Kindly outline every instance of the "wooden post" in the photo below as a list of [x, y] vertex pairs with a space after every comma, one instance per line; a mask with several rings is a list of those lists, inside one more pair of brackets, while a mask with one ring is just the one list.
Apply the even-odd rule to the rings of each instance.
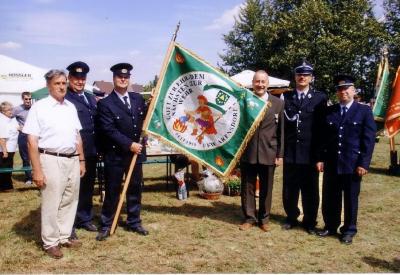
[[120, 196], [117, 209], [114, 217], [110, 232], [110, 235], [113, 235], [115, 231], [117, 223], [125, 196], [129, 185], [133, 170], [134, 167], [136, 163], [137, 157], [139, 155], [135, 154], [134, 154], [124, 183], [123, 190]]
[[397, 174], [397, 173], [399, 169], [397, 154], [397, 152], [395, 148], [395, 141], [394, 137], [393, 137], [389, 139], [390, 145], [390, 161], [389, 172], [392, 174]]
[[[115, 232], [120, 213], [122, 206], [130, 181], [137, 158], [138, 154], [134, 154], [134, 155], [131, 161], [130, 166], [127, 173], [122, 192], [119, 199], [118, 205], [113, 221], [110, 232], [110, 235], [113, 235]], [[162, 77], [165, 73], [169, 58], [173, 49], [175, 40], [176, 40], [180, 25], [179, 21], [176, 28], [171, 41], [169, 45], [168, 50], [161, 69], [160, 78], [158, 79], [162, 79]], [[148, 109], [149, 110], [146, 115], [145, 120], [144, 118], [143, 128], [146, 129], [150, 119], [151, 115], [151, 110], [153, 110], [156, 100], [152, 100]], [[158, 96], [158, 92], [161, 85], [161, 81], [158, 81], [156, 87], [154, 96]]]

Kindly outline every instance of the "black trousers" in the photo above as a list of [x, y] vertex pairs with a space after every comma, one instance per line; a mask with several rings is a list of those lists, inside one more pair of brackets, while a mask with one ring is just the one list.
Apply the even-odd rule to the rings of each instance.
[[340, 229], [342, 234], [354, 235], [357, 233], [357, 229], [358, 199], [360, 191], [361, 177], [355, 174], [336, 174], [336, 167], [331, 167], [325, 165], [322, 200], [322, 212], [325, 225], [325, 229], [336, 232], [341, 223], [342, 197], [344, 202], [344, 224]]
[[78, 204], [74, 227], [79, 227], [92, 222], [93, 218], [92, 207], [93, 209], [93, 204], [92, 197], [93, 199], [94, 186], [96, 175], [96, 157], [85, 157], [85, 165], [86, 171], [85, 176], [81, 178], [80, 183], [79, 199]]
[[[10, 172], [8, 173], [0, 173], [0, 191], [4, 191], [13, 189], [12, 178], [12, 173]], [[3, 158], [3, 152], [0, 152], [0, 168], [12, 168], [13, 166], [13, 160], [15, 152], [8, 152], [8, 156], [7, 158]]]
[[[128, 155], [123, 157], [110, 154], [106, 154], [104, 159], [105, 167], [105, 196], [101, 214], [101, 224], [102, 230], [108, 229], [111, 227], [119, 201], [122, 183], [123, 175], [128, 172], [129, 167], [132, 156]], [[126, 195], [127, 213], [127, 220], [126, 222], [127, 226], [133, 228], [138, 227], [141, 223], [140, 213], [141, 207], [142, 183], [143, 175], [141, 163], [136, 163]]]
[[319, 203], [319, 187], [318, 178], [319, 174], [314, 165], [308, 164], [293, 164], [285, 163], [283, 167], [283, 203], [285, 211], [287, 215], [287, 222], [293, 224], [297, 223], [297, 219], [300, 215], [300, 211], [298, 207], [299, 195], [301, 191], [303, 211], [304, 215], [303, 220], [303, 226], [306, 228], [315, 228], [317, 219]]
[[[19, 131], [18, 139], [18, 143], [19, 153], [21, 157], [22, 161], [24, 167], [30, 166], [30, 162], [28, 153], [27, 138], [27, 134], [20, 132]], [[30, 171], [25, 171], [25, 181], [32, 180], [32, 172]]]
[[[246, 222], [253, 224], [257, 223], [262, 224], [268, 223], [270, 215], [272, 200], [272, 194], [275, 165], [250, 164], [242, 162], [240, 165], [241, 173], [241, 185], [242, 189], [241, 198], [242, 209]], [[259, 199], [259, 209], [257, 215], [256, 207], [255, 188], [258, 175], [259, 179], [259, 184], [260, 188]]]

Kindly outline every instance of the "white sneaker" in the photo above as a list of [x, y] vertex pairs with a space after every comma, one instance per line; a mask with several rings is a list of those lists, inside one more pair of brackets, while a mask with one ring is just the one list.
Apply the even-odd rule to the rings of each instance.
[[25, 183], [25, 185], [29, 186], [32, 185], [32, 181], [31, 180], [27, 180]]

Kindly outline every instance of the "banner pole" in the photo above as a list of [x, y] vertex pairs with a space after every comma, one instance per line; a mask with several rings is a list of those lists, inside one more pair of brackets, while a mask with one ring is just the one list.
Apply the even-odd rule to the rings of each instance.
[[[119, 199], [118, 206], [116, 210], [110, 232], [110, 235], [113, 235], [115, 232], [122, 206], [130, 181], [137, 158], [138, 154], [134, 154], [129, 167], [128, 172], [126, 176], [122, 192]], [[161, 71], [160, 76], [165, 74], [167, 64], [174, 45], [175, 40], [176, 40], [180, 25], [180, 22], [178, 22], [177, 26], [172, 38], [171, 42], [169, 43], [168, 50], [163, 63]], [[156, 100], [152, 100], [148, 109], [143, 125], [143, 129], [147, 129], [147, 125], [151, 117], [150, 113], [151, 114], [154, 107]], [[158, 81], [156, 87], [155, 91], [155, 95], [151, 96], [158, 96], [158, 92], [160, 88], [160, 81]]]
[[176, 29], [173, 35], [171, 42], [175, 42], [177, 37], [178, 32], [180, 27], [180, 21], [179, 21], [176, 27]]
[[390, 161], [389, 172], [392, 174], [396, 174], [399, 167], [398, 164], [397, 152], [395, 148], [395, 139], [396, 138], [392, 137], [389, 139], [390, 145]]
[[139, 155], [135, 154], [134, 154], [125, 180], [122, 192], [119, 199], [118, 205], [113, 221], [110, 232], [110, 235], [113, 235], [115, 232], [117, 223], [125, 196], [129, 185], [133, 170], [134, 167], [136, 163], [137, 157]]
[[390, 151], [395, 151], [395, 142], [394, 137], [392, 137], [389, 139], [390, 145]]

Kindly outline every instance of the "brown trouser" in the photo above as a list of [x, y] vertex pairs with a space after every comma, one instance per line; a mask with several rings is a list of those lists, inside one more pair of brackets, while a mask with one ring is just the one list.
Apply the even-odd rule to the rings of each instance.
[[[272, 194], [275, 165], [250, 164], [242, 162], [241, 165], [241, 174], [242, 190], [241, 197], [242, 209], [245, 217], [245, 221], [252, 224], [259, 223], [260, 225], [267, 223], [269, 219], [272, 201]], [[259, 199], [259, 207], [258, 214], [257, 216], [256, 208], [255, 187], [256, 185], [257, 177], [258, 175], [260, 188]]]

